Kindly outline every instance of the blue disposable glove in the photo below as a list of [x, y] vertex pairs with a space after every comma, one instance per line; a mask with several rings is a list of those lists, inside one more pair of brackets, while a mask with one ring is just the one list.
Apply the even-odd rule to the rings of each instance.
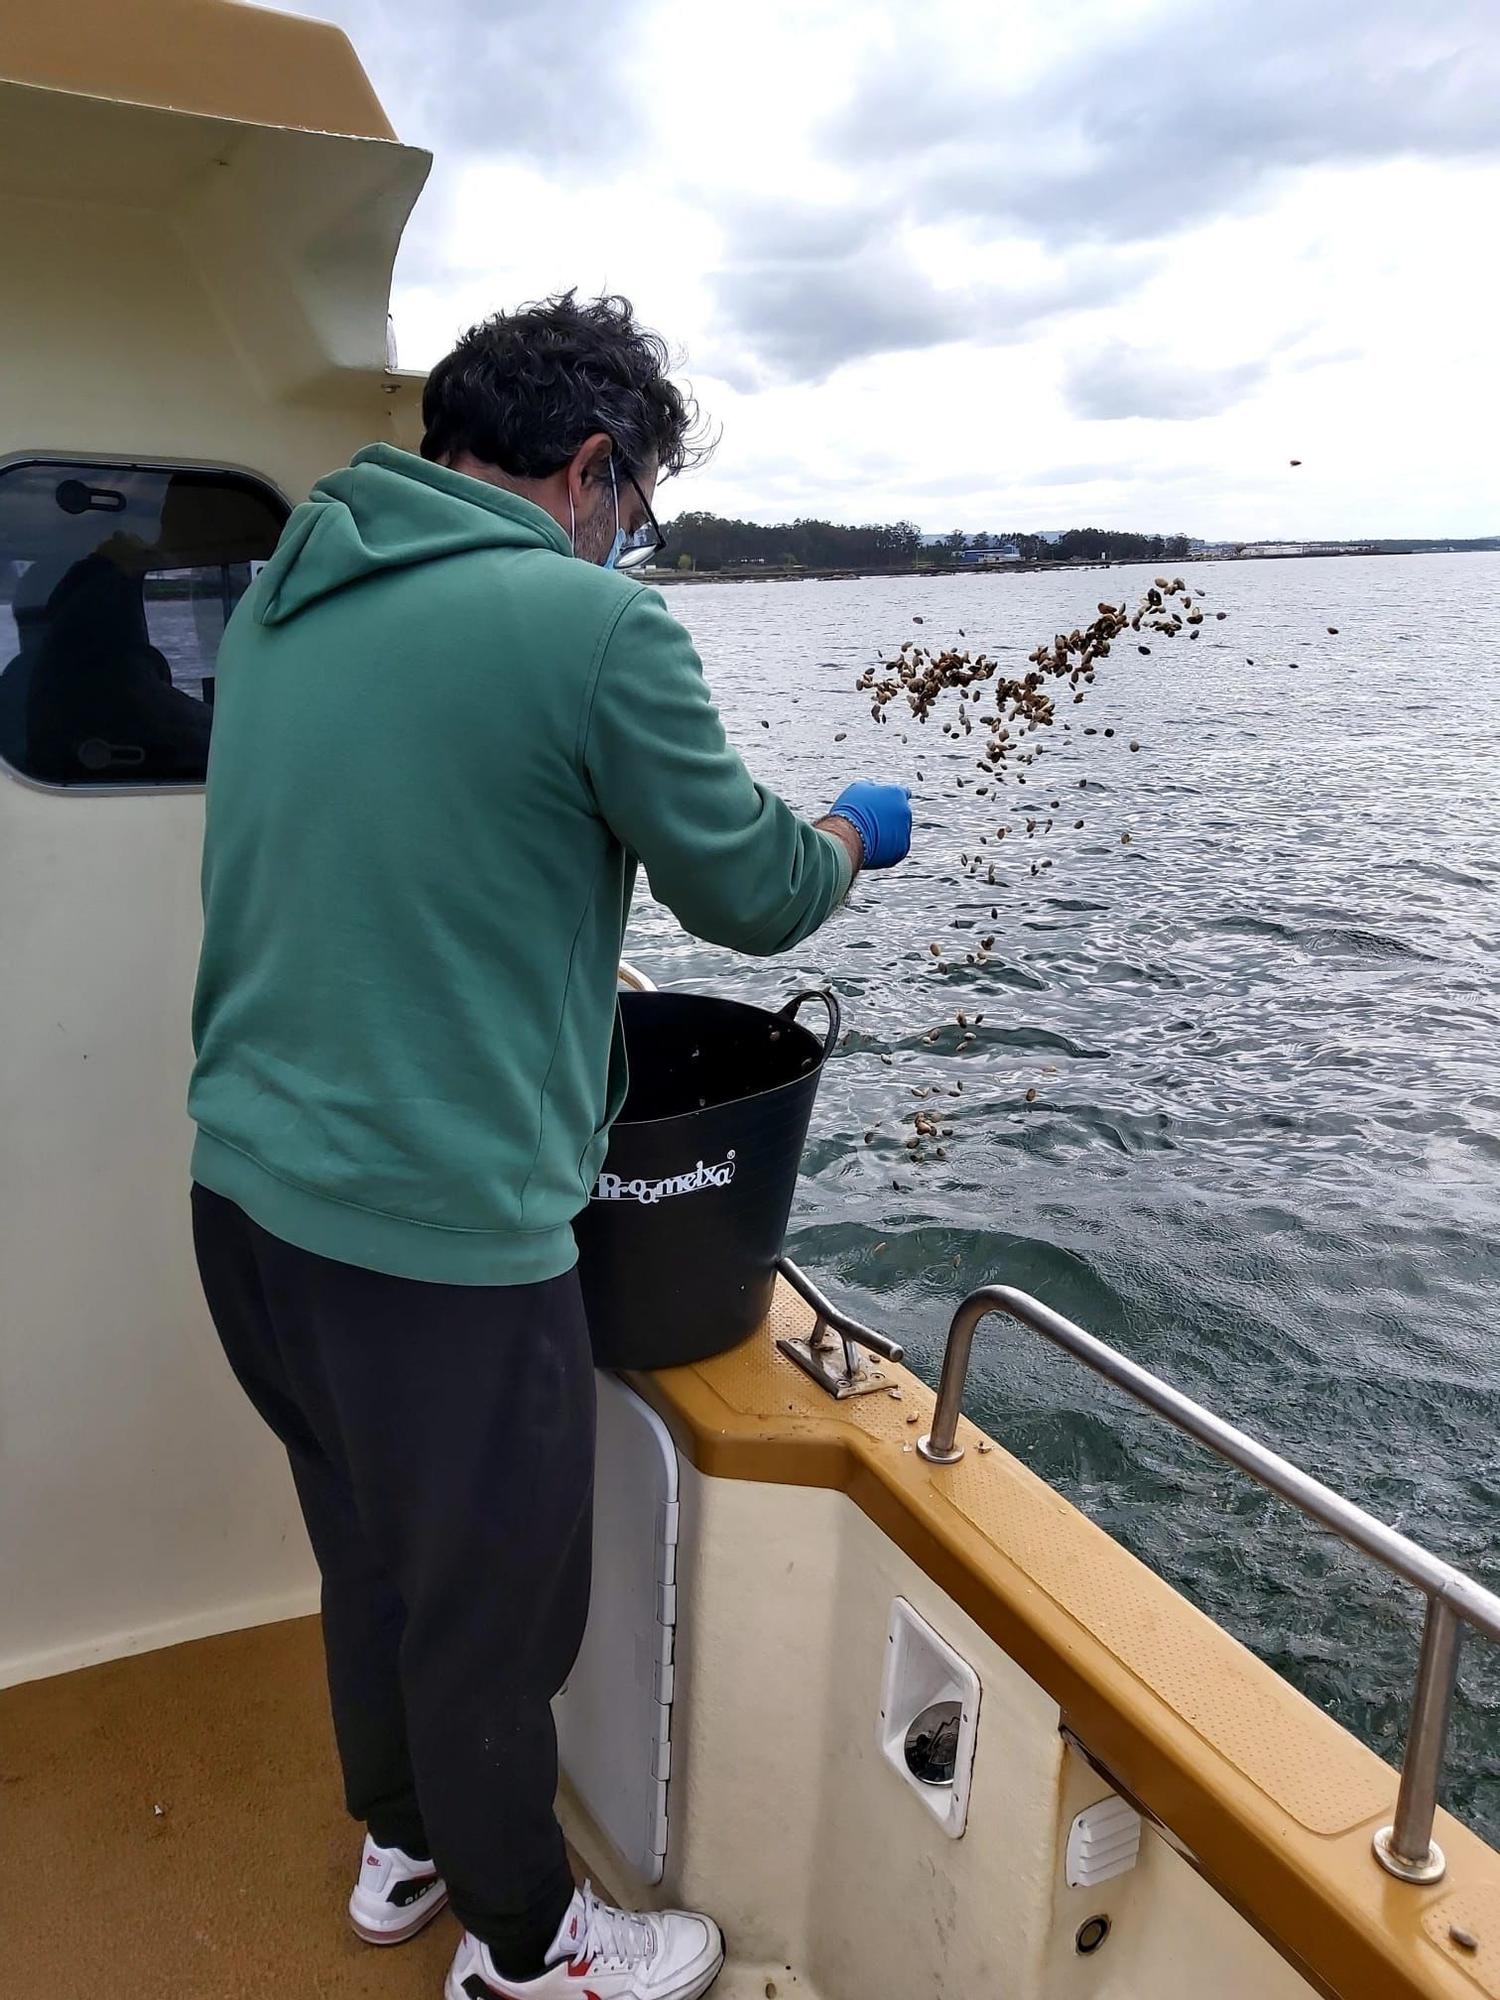
[[831, 808], [828, 817], [842, 817], [856, 828], [862, 839], [865, 867], [876, 869], [894, 866], [908, 855], [911, 837], [910, 791], [901, 786], [860, 780], [845, 788]]

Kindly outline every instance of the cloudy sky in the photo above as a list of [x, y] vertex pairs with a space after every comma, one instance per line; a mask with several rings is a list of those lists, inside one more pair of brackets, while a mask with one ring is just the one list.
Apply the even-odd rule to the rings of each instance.
[[428, 366], [473, 318], [562, 287], [621, 290], [684, 354], [683, 370], [724, 433], [716, 459], [662, 500], [753, 517], [912, 518], [926, 529], [1045, 528], [1092, 523], [1219, 536], [1500, 533], [1500, 280], [1494, 248], [1500, 211], [1500, 0], [793, 0], [291, 0], [348, 28], [400, 134], [437, 154], [397, 269], [394, 309], [403, 365]]

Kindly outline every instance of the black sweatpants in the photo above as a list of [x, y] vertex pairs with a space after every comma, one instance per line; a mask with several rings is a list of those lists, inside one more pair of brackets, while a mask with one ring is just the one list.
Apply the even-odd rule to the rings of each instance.
[[349, 1811], [379, 1843], [434, 1857], [460, 1919], [490, 1946], [499, 1971], [515, 1979], [537, 1975], [573, 1891], [571, 1876], [553, 1806], [558, 1764], [550, 1701], [570, 1671], [584, 1631], [590, 1580], [595, 1377], [576, 1273], [535, 1285], [487, 1288], [403, 1280], [325, 1259], [272, 1237], [233, 1203], [197, 1185], [192, 1195], [196, 1250], [207, 1302], [235, 1376], [286, 1449], [322, 1581], [323, 1631], [333, 1716]]

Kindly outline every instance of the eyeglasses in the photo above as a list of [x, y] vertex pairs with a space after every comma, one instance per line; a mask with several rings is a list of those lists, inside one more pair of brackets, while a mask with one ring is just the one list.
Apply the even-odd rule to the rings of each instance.
[[652, 561], [667, 546], [667, 540], [637, 479], [622, 462], [621, 469], [640, 502], [645, 514], [645, 521], [625, 542], [616, 561], [616, 568], [623, 570], [632, 570], [643, 566]]

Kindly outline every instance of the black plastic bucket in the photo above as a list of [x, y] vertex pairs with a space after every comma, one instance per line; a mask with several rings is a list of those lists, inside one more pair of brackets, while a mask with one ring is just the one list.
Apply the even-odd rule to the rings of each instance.
[[[596, 1361], [603, 1367], [657, 1369], [704, 1358], [738, 1344], [761, 1324], [768, 1309], [822, 1064], [837, 1040], [841, 1014], [829, 992], [800, 992], [777, 1014], [742, 1003], [692, 994], [631, 991], [619, 996], [631, 1083], [592, 1197], [575, 1224], [582, 1284]], [[829, 1026], [822, 1042], [795, 1018], [808, 998], [825, 1003]]]

